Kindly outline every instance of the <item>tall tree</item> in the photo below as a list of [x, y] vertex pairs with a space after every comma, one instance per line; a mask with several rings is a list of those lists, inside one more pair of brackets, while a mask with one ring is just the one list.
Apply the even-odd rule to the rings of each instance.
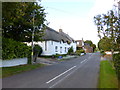
[[114, 46], [119, 43], [115, 41], [117, 40], [120, 33], [119, 34], [120, 23], [118, 18], [112, 10], [110, 10], [110, 12], [109, 10], [107, 14], [98, 15], [94, 17], [94, 21], [96, 26], [97, 26], [98, 32], [98, 34], [101, 40], [101, 37], [107, 37], [111, 39], [112, 41], [111, 40], [112, 44], [111, 42], [112, 47], [111, 45], [112, 56], [113, 54], [113, 53], [116, 47]]
[[[3, 27], [2, 25], [3, 31], [3, 36], [7, 38], [11, 38], [17, 41], [31, 41], [31, 37], [33, 29], [33, 22], [34, 22], [34, 26], [38, 26], [40, 28], [35, 29], [35, 41], [37, 41], [41, 39], [39, 38], [43, 35], [43, 31], [45, 27], [45, 23], [46, 19], [45, 20], [46, 14], [44, 11], [45, 10], [41, 5], [37, 5], [39, 4], [35, 2], [3, 2], [2, 5], [2, 12], [3, 10], [2, 17], [2, 21]], [[34, 20], [33, 19], [34, 16]]]

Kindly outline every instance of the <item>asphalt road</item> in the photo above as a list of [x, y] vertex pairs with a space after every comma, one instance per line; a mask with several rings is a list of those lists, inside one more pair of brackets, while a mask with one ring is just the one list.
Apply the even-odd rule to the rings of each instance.
[[3, 88], [97, 88], [98, 79], [99, 75], [100, 55], [99, 53], [98, 53], [90, 53], [92, 54], [87, 54], [84, 56], [83, 56], [69, 60], [65, 61], [52, 65], [46, 66], [42, 68], [39, 68], [34, 70], [23, 72], [23, 73], [12, 76], [11, 77], [3, 78], [2, 83]]

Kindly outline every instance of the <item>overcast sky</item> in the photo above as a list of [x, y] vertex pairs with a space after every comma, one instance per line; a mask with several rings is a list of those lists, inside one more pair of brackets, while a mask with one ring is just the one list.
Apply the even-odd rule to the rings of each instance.
[[68, 34], [75, 40], [81, 40], [83, 38], [85, 40], [92, 40], [96, 45], [99, 40], [98, 36], [97, 35], [97, 27], [94, 25], [93, 18], [95, 15], [105, 13], [109, 10], [112, 9], [113, 1], [115, 0], [42, 0], [41, 3], [41, 4], [45, 9], [46, 14], [47, 12], [47, 16], [46, 18], [49, 23], [50, 21], [50, 24], [48, 26], [58, 31], [60, 28], [63, 29], [64, 32]]

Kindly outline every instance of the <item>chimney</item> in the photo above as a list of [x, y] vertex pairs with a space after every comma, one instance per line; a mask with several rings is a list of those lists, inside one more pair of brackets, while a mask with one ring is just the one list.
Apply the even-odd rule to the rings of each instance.
[[62, 32], [62, 29], [59, 29], [59, 32]]

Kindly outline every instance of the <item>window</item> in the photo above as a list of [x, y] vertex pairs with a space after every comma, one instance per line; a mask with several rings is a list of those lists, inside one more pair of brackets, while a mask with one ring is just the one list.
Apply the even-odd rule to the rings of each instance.
[[58, 48], [59, 47], [55, 46], [55, 52], [58, 52]]
[[47, 51], [47, 41], [45, 41], [45, 51]]
[[62, 47], [60, 47], [60, 53], [62, 53]]
[[65, 48], [65, 53], [66, 51], [66, 46]]

